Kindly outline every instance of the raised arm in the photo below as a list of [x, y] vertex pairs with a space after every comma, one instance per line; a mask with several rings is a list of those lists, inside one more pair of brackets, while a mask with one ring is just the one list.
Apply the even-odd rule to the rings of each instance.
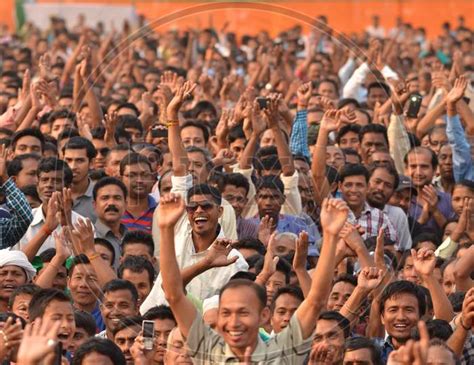
[[302, 332], [303, 338], [308, 338], [314, 331], [319, 313], [326, 304], [330, 291], [334, 274], [335, 264], [335, 254], [337, 238], [339, 233], [347, 219], [349, 209], [344, 201], [333, 199], [324, 199], [321, 209], [321, 224], [323, 228], [323, 240], [321, 252], [316, 268], [314, 271], [310, 290], [307, 296], [295, 313], [299, 322]]
[[55, 255], [50, 262], [47, 267], [42, 269], [38, 275], [35, 280], [35, 284], [43, 288], [50, 288], [53, 286], [53, 282], [59, 270], [64, 264], [66, 260], [72, 253], [67, 246], [65, 237], [63, 233], [59, 234], [54, 232], [55, 246], [56, 251]]
[[294, 257], [293, 262], [293, 269], [295, 272], [300, 286], [303, 293], [305, 297], [309, 294], [311, 288], [311, 284], [312, 280], [307, 270], [307, 259], [309, 242], [308, 240], [308, 236], [306, 232], [301, 232], [296, 242], [296, 248]]
[[474, 288], [471, 288], [466, 294], [463, 302], [461, 315], [457, 317], [455, 321], [456, 325], [456, 329], [447, 341], [447, 345], [452, 349], [457, 356], [462, 356], [465, 349], [466, 339], [471, 336], [470, 332], [474, 327]]
[[92, 74], [91, 55], [89, 48], [86, 54], [79, 67], [79, 75], [82, 81], [82, 88], [85, 95], [85, 100], [87, 103], [91, 115], [91, 119], [92, 125], [89, 127], [94, 128], [99, 126], [103, 118], [102, 110], [100, 106], [99, 100], [94, 90], [94, 83], [92, 78]]
[[473, 270], [474, 266], [474, 246], [471, 246], [458, 260], [454, 265], [455, 265], [454, 273], [456, 282], [456, 290], [461, 291], [466, 291], [474, 287], [474, 282], [471, 278], [471, 274]]
[[297, 107], [297, 112], [291, 133], [290, 140], [290, 149], [293, 154], [301, 154], [310, 159], [310, 154], [307, 139], [308, 134], [307, 117], [307, 108], [312, 91], [311, 83], [307, 83], [300, 86], [297, 91], [298, 102]]
[[186, 296], [184, 290], [183, 281], [176, 257], [174, 237], [174, 226], [184, 213], [185, 205], [183, 198], [179, 195], [171, 194], [161, 198], [158, 209], [160, 217], [159, 223], [160, 233], [160, 265], [162, 280], [162, 286], [167, 300], [177, 321], [179, 329], [184, 337], [187, 337], [193, 322], [197, 314], [196, 309], [192, 303]]

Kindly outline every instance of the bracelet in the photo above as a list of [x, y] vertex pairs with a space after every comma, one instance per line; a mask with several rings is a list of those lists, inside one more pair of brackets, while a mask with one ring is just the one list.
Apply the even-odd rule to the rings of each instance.
[[51, 231], [45, 226], [47, 225], [43, 225], [41, 228], [41, 229], [45, 234], [49, 236], [50, 235], [51, 235], [53, 231]]
[[469, 331], [470, 329], [469, 327], [465, 327], [464, 323], [463, 322], [462, 315], [460, 318], [460, 322], [461, 326], [464, 330]]
[[88, 261], [92, 261], [97, 258], [100, 257], [100, 254], [96, 252], [90, 255], [87, 255], [87, 258], [90, 260]]
[[166, 126], [168, 128], [172, 126], [175, 126], [179, 124], [179, 121], [175, 120], [173, 121], [167, 121]]

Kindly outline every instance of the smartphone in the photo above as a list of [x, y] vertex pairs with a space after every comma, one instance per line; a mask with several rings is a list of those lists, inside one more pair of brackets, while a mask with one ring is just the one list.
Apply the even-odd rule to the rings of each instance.
[[419, 94], [413, 93], [415, 94], [410, 95], [409, 98], [409, 102], [407, 112], [407, 117], [413, 118], [417, 118], [421, 106], [422, 100], [422, 96]]
[[259, 97], [256, 99], [259, 105], [259, 108], [262, 110], [266, 108], [267, 108], [268, 100], [267, 98]]
[[56, 365], [62, 365], [62, 357], [63, 349], [62, 342], [58, 342], [55, 348], [55, 356], [53, 364]]
[[143, 342], [145, 350], [151, 350], [153, 349], [154, 339], [154, 321], [148, 320], [144, 320], [142, 323], [142, 332]]
[[168, 130], [165, 128], [153, 128], [151, 131], [151, 137], [154, 138], [164, 138], [168, 137]]

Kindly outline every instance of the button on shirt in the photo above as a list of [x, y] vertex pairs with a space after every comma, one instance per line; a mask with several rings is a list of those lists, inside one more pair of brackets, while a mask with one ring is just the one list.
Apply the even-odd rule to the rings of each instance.
[[111, 243], [114, 248], [115, 258], [113, 265], [116, 270], [120, 264], [121, 248], [121, 244], [122, 238], [126, 232], [126, 227], [122, 224], [120, 224], [120, 231], [121, 237], [117, 237], [105, 223], [100, 219], [98, 219], [95, 224], [96, 235], [94, 236], [97, 238], [101, 238], [105, 239]]
[[90, 179], [86, 192], [81, 196], [74, 199], [72, 210], [84, 217], [89, 218], [94, 224], [97, 219], [96, 213], [93, 204], [93, 190], [95, 183], [94, 184]]

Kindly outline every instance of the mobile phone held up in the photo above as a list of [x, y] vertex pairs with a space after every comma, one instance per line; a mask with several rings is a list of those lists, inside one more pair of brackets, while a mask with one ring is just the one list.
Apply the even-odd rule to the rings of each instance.
[[142, 332], [143, 342], [145, 350], [151, 350], [153, 349], [154, 339], [154, 321], [146, 320], [145, 319], [142, 323]]
[[417, 118], [421, 105], [422, 101], [422, 97], [420, 94], [414, 93], [410, 95], [408, 100], [407, 117], [412, 118]]
[[262, 110], [266, 108], [267, 108], [268, 103], [268, 99], [267, 98], [259, 97], [256, 99], [258, 103], [260, 109]]

